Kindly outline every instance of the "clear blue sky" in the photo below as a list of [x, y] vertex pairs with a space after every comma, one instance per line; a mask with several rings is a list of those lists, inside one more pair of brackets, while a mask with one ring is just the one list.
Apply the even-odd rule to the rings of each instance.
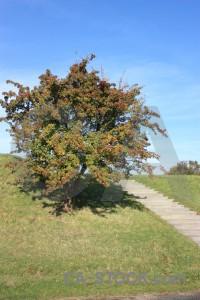
[[[69, 67], [75, 60], [75, 52], [78, 51], [78, 58], [94, 53], [97, 57], [93, 62], [93, 66], [100, 70], [102, 63], [106, 75], [112, 81], [117, 83], [125, 69], [124, 79], [131, 83], [137, 83], [144, 86], [143, 92], [145, 96], [147, 105], [158, 106], [176, 151], [180, 160], [200, 160], [200, 16], [200, 0], [158, 0], [132, 0], [128, 1], [108, 0], [95, 1], [85, 0], [68, 0], [64, 1], [42, 0], [21, 0], [16, 1], [0, 0], [0, 93], [7, 88], [5, 82], [7, 78], [32, 86], [38, 83], [38, 76], [48, 68], [62, 77], [66, 75]], [[6, 153], [10, 151], [10, 139], [5, 125], [0, 123], [0, 153]], [[0, 108], [0, 115], [5, 114]]]

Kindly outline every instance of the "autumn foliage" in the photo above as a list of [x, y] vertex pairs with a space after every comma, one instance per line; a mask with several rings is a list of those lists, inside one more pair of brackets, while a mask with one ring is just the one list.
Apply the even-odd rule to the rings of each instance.
[[171, 167], [168, 173], [170, 175], [180, 175], [178, 174], [185, 175], [200, 175], [200, 165], [197, 161], [193, 161], [189, 160], [190, 161], [182, 161], [178, 162], [176, 166]]
[[[140, 96], [141, 88], [136, 84], [131, 87], [127, 85], [118, 87], [113, 83], [109, 83], [105, 78], [98, 75], [99, 72], [92, 69], [88, 70], [89, 63], [96, 56], [92, 55], [72, 65], [69, 72], [65, 78], [59, 78], [48, 70], [39, 77], [40, 83], [32, 89], [11, 81], [6, 81], [18, 88], [18, 92], [3, 92], [4, 98], [0, 103], [6, 112], [6, 117], [0, 120], [10, 123], [10, 133], [14, 136], [18, 151], [26, 152], [26, 160], [27, 166], [35, 176], [45, 183], [46, 194], [60, 188], [64, 188], [74, 178], [73, 189], [76, 188], [79, 179], [87, 170], [96, 181], [107, 186], [111, 180], [119, 180], [119, 174], [128, 174], [131, 170], [142, 171], [152, 173], [153, 167], [147, 163], [148, 159], [154, 157], [159, 158], [156, 154], [147, 150], [149, 144], [145, 128], [165, 134], [159, 127], [157, 123], [151, 123], [151, 116], [160, 117], [154, 112], [149, 110]], [[66, 189], [66, 197], [63, 201], [66, 209], [70, 208], [72, 195], [69, 189]]]

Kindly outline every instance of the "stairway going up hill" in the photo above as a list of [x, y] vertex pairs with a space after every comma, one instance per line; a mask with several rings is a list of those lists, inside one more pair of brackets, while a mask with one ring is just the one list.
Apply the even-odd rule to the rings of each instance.
[[145, 206], [150, 210], [172, 225], [181, 233], [192, 239], [194, 242], [200, 246], [200, 216], [196, 212], [192, 211], [174, 200], [169, 198], [158, 192], [144, 185], [133, 180], [121, 180], [119, 183], [122, 187], [124, 191], [125, 191], [129, 194], [134, 196], [138, 202], [142, 203]]

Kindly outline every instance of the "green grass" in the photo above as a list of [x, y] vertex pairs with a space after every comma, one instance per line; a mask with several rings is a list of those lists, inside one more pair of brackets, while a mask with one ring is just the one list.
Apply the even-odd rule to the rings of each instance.
[[[87, 196], [89, 200], [85, 202], [83, 207], [74, 211], [73, 216], [65, 213], [57, 217], [49, 213], [53, 208], [50, 200], [34, 197], [12, 184], [12, 177], [5, 168], [0, 168], [0, 232], [1, 236], [0, 259], [0, 299], [55, 299], [72, 296], [95, 296], [153, 294], [193, 291], [199, 290], [200, 272], [200, 249], [191, 241], [177, 232], [174, 228], [167, 224], [143, 207], [133, 199], [125, 194], [120, 202], [115, 202], [114, 198], [106, 203], [101, 203], [99, 195], [103, 189], [97, 185], [89, 186], [82, 194], [82, 200]], [[82, 272], [85, 278], [89, 276], [94, 276], [98, 271], [103, 272], [110, 271], [127, 273], [131, 271], [136, 272], [148, 272], [148, 280], [152, 280], [156, 274], [184, 274], [186, 278], [186, 284], [134, 285], [125, 283], [120, 285], [114, 283], [114, 278], [110, 285], [106, 277], [106, 282], [100, 285], [88, 280], [84, 286], [82, 283], [69, 285], [64, 283], [63, 274], [70, 270], [76, 276], [78, 272]], [[10, 159], [8, 155], [0, 155], [0, 162]]]
[[193, 210], [200, 214], [200, 176], [196, 175], [159, 175], [161, 176], [155, 175], [152, 180], [149, 176], [143, 175], [136, 175], [131, 177], [139, 182], [160, 192], [169, 197], [174, 199], [180, 203]]

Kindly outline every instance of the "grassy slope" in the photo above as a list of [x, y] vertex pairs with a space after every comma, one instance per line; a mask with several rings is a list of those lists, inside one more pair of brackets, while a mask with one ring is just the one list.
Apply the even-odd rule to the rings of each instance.
[[141, 176], [132, 176], [132, 178], [139, 182], [144, 184], [161, 192], [169, 197], [174, 199], [184, 205], [200, 214], [200, 176], [190, 175], [189, 176], [183, 175], [166, 175], [156, 176], [152, 179], [147, 176], [139, 175]]
[[[158, 293], [184, 291], [190, 291], [199, 289], [200, 269], [200, 250], [195, 244], [180, 234], [173, 228], [145, 209], [139, 206], [124, 205], [124, 208], [118, 204], [113, 211], [106, 211], [101, 215], [102, 208], [97, 208], [96, 213], [92, 212], [87, 206], [71, 215], [64, 214], [58, 218], [49, 214], [50, 207], [43, 208], [41, 200], [32, 200], [31, 196], [21, 191], [15, 186], [9, 184], [10, 177], [5, 169], [0, 168], [0, 232], [1, 236], [0, 257], [0, 294], [2, 299], [37, 299], [72, 296], [101, 295], [129, 295], [149, 293]], [[63, 273], [71, 270], [76, 275], [80, 270], [85, 277], [94, 276], [97, 271], [120, 271], [127, 273], [131, 271], [137, 272], [149, 272], [148, 279], [152, 279], [157, 274], [186, 274], [186, 285], [173, 284], [169, 285], [133, 285], [127, 284], [117, 285], [113, 283], [109, 285], [108, 280], [102, 285], [98, 285], [92, 282], [86, 284], [70, 285], [64, 284]], [[6, 155], [0, 155], [0, 161], [8, 159]], [[125, 196], [124, 201], [132, 201], [132, 199]]]

